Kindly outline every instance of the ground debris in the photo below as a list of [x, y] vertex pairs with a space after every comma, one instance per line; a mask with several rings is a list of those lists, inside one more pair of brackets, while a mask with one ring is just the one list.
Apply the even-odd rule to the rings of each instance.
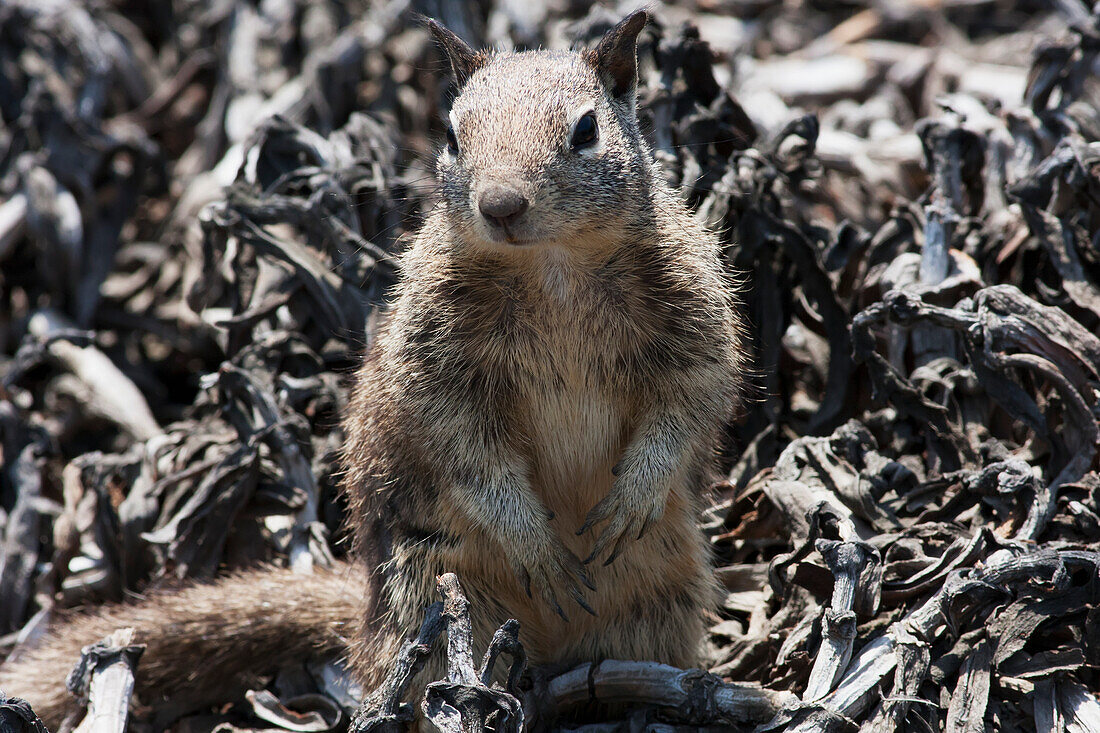
[[[1100, 13], [1079, 0], [1054, 2], [806, 3], [712, 0], [657, 3], [640, 43], [639, 113], [663, 174], [721, 237], [752, 328], [753, 390], [730, 431], [726, 476], [702, 520], [726, 595], [710, 632], [707, 671], [611, 660], [551, 676], [526, 668], [515, 628], [505, 625], [490, 650], [469, 650], [469, 606], [452, 576], [385, 683], [360, 705], [338, 668], [285, 670], [240, 699], [177, 720], [181, 730], [402, 730], [418, 711], [446, 729], [683, 731], [1100, 730], [1100, 103]], [[432, 159], [443, 138], [450, 81], [415, 13], [436, 16], [474, 45], [563, 47], [596, 39], [627, 9], [569, 3], [308, 0], [141, 3], [12, 0], [0, 5], [0, 639], [3, 654], [36, 637], [56, 609], [99, 604], [266, 561], [305, 571], [346, 554], [336, 479], [346, 385], [397, 276], [394, 259], [435, 199]], [[427, 655], [447, 652], [453, 667], [414, 707], [403, 695]], [[0, 730], [44, 730], [29, 708], [0, 694]], [[591, 694], [629, 706], [602, 719], [589, 703]], [[112, 722], [153, 731], [156, 709]]]

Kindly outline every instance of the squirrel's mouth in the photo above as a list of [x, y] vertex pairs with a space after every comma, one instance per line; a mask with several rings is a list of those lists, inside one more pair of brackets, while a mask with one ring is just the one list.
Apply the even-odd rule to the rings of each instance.
[[502, 224], [501, 227], [505, 240], [510, 244], [522, 244], [522, 241], [516, 235], [510, 225], [506, 224]]
[[484, 233], [489, 241], [495, 244], [506, 244], [512, 246], [522, 246], [532, 244], [537, 240], [529, 236], [524, 236], [524, 231], [525, 227], [511, 223], [502, 223], [502, 224], [484, 228]]

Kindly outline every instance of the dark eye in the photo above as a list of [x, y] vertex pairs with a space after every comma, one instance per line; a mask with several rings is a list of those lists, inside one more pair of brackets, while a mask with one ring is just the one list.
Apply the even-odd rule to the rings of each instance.
[[570, 144], [573, 149], [577, 150], [594, 144], [598, 138], [598, 130], [595, 112], [588, 112], [579, 119], [575, 125]]
[[453, 155], [457, 155], [459, 151], [458, 141], [452, 125], [448, 127], [446, 133], [447, 144], [449, 152]]

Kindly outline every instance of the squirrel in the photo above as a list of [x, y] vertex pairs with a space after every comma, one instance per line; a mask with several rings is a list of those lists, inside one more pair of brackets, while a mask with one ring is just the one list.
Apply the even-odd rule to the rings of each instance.
[[[347, 655], [356, 676], [368, 689], [380, 683], [400, 642], [416, 633], [441, 573], [456, 572], [473, 609], [474, 643], [485, 649], [498, 625], [514, 617], [530, 663], [558, 670], [601, 659], [650, 660], [687, 668], [699, 664], [706, 617], [718, 596], [705, 539], [696, 524], [703, 489], [714, 476], [722, 432], [738, 403], [746, 367], [736, 289], [723, 269], [719, 239], [700, 224], [659, 173], [636, 117], [637, 39], [648, 18], [639, 10], [613, 27], [591, 51], [478, 52], [431, 19], [428, 30], [449, 59], [458, 88], [437, 165], [440, 199], [403, 255], [394, 299], [356, 378], [345, 418], [344, 480], [357, 564], [308, 575], [266, 568], [77, 617], [52, 630], [37, 647], [0, 668], [0, 690], [29, 700], [44, 721], [55, 727], [74, 706], [61, 684], [82, 647], [125, 625], [148, 647], [137, 670], [136, 697], [145, 704], [164, 698], [197, 708], [248, 688], [247, 674], [320, 655]], [[439, 654], [430, 661], [411, 695], [444, 673]]]

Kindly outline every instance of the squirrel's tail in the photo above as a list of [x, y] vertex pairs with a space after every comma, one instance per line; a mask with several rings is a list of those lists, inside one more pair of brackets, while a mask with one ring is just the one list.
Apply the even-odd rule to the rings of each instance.
[[270, 568], [236, 573], [212, 582], [154, 594], [138, 602], [108, 606], [91, 613], [70, 615], [55, 624], [29, 649], [20, 651], [0, 667], [0, 690], [4, 695], [25, 698], [50, 729], [54, 731], [68, 714], [78, 711], [76, 701], [66, 690], [65, 679], [80, 657], [82, 647], [99, 641], [121, 627], [134, 627], [133, 643], [146, 645], [135, 675], [135, 693], [142, 704], [168, 704], [171, 710], [181, 713], [242, 695], [256, 676], [296, 662], [343, 655], [362, 615], [368, 591], [363, 569], [341, 564], [335, 568], [302, 575], [285, 569]]

